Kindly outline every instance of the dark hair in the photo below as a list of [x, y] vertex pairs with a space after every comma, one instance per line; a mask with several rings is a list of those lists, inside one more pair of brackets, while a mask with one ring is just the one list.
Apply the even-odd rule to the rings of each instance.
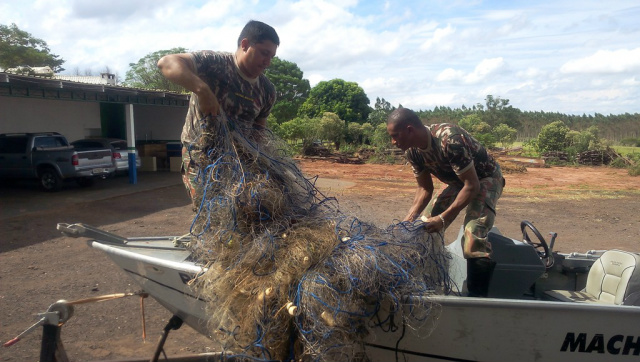
[[260, 21], [250, 20], [245, 26], [241, 32], [237, 42], [237, 46], [240, 47], [242, 39], [247, 38], [250, 44], [262, 43], [263, 41], [268, 40], [272, 42], [278, 47], [280, 43], [279, 38], [274, 28]]
[[401, 126], [410, 125], [417, 128], [424, 125], [421, 120], [415, 112], [407, 108], [398, 108], [391, 113], [388, 117], [387, 124], [393, 124], [395, 128], [395, 126]]

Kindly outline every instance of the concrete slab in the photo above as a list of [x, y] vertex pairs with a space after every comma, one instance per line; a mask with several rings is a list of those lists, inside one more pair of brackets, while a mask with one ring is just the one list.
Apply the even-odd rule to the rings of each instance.
[[7, 181], [0, 185], [0, 220], [35, 212], [47, 210], [64, 205], [102, 200], [134, 193], [173, 186], [182, 186], [182, 181], [180, 173], [164, 171], [156, 172], [138, 172], [138, 184], [130, 184], [127, 174], [108, 179], [97, 179], [94, 185], [85, 188], [81, 187], [74, 182], [66, 182], [61, 191], [52, 193], [42, 191], [36, 180]]

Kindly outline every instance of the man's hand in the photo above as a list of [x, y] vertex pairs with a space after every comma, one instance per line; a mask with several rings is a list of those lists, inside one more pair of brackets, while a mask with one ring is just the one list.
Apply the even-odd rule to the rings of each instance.
[[441, 218], [440, 215], [432, 217], [427, 217], [423, 215], [422, 217], [421, 215], [421, 221], [425, 222], [425, 228], [427, 232], [432, 233], [443, 231], [444, 232], [446, 226], [445, 223], [444, 218]]
[[218, 101], [211, 89], [207, 86], [200, 91], [197, 95], [198, 99], [198, 107], [203, 116], [205, 117], [210, 115], [214, 117], [220, 114], [220, 106]]
[[416, 180], [418, 185], [416, 191], [412, 205], [408, 213], [405, 217], [403, 221], [408, 221], [412, 222], [418, 218], [420, 214], [424, 209], [427, 205], [431, 199], [434, 189], [433, 182], [431, 178], [431, 174], [427, 172], [423, 172], [421, 175], [417, 176]]

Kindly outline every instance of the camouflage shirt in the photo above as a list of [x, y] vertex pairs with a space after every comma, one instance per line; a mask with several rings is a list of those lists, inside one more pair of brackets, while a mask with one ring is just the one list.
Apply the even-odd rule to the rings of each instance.
[[432, 137], [426, 150], [415, 147], [407, 149], [405, 154], [412, 167], [416, 177], [427, 171], [445, 184], [460, 187], [465, 186], [458, 176], [474, 166], [479, 179], [491, 177], [499, 167], [497, 163], [481, 144], [463, 129], [456, 125], [450, 124], [434, 124], [426, 127]]
[[[223, 111], [228, 117], [246, 125], [252, 125], [259, 119], [267, 118], [276, 100], [275, 88], [264, 74], [255, 79], [250, 79], [243, 75], [238, 67], [233, 53], [209, 51], [200, 51], [191, 53], [198, 76], [210, 87], [217, 99]], [[199, 109], [197, 96], [192, 93], [186, 118], [181, 137], [183, 144], [190, 144], [195, 140], [194, 129], [203, 117]]]

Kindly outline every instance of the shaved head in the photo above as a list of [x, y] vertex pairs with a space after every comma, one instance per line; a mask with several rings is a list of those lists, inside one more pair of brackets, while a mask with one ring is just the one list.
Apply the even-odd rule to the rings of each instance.
[[429, 132], [416, 113], [409, 109], [405, 108], [399, 108], [390, 113], [387, 119], [387, 133], [392, 137], [392, 143], [403, 151], [405, 151], [409, 148], [414, 147], [419, 147], [424, 148], [429, 146], [430, 142], [430, 136]]
[[401, 126], [406, 126], [410, 125], [416, 128], [425, 126], [415, 112], [407, 108], [399, 108], [395, 110], [388, 116], [387, 123], [388, 127], [390, 125], [394, 128]]

